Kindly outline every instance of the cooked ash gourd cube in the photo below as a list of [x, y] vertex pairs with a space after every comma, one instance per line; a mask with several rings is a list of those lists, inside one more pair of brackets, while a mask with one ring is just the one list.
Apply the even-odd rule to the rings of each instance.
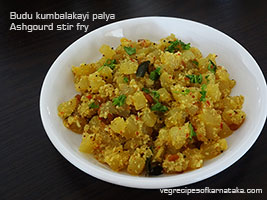
[[147, 102], [147, 100], [143, 93], [144, 92], [139, 91], [137, 92], [132, 96], [132, 100], [136, 110], [139, 110], [145, 107]]

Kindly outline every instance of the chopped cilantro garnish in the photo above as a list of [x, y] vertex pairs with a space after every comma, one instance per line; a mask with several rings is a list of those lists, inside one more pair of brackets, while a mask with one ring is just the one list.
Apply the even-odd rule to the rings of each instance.
[[102, 70], [105, 66], [104, 65], [102, 66], [97, 70], [98, 72]]
[[191, 91], [188, 89], [184, 89], [186, 90], [181, 91], [181, 94], [186, 95]]
[[91, 108], [96, 109], [94, 108], [99, 108], [99, 105], [95, 104], [95, 102], [94, 102], [89, 105], [90, 110]]
[[195, 136], [196, 136], [196, 132], [195, 132], [193, 127], [191, 123], [189, 123], [190, 135], [189, 137], [192, 141], [192, 137]]
[[174, 40], [176, 41], [171, 41], [169, 46], [164, 50], [167, 51], [171, 53], [173, 53], [179, 50], [178, 46], [179, 42], [178, 40]]
[[190, 48], [190, 43], [186, 44], [180, 40], [176, 40], [174, 41], [170, 41], [170, 45], [165, 49], [165, 51], [169, 51], [170, 53], [174, 53], [181, 49], [184, 50], [189, 50]]
[[160, 72], [161, 68], [159, 67], [157, 68], [153, 71], [150, 73], [149, 78], [154, 81], [158, 79], [159, 79], [160, 75]]
[[192, 60], [192, 64], [193, 63], [197, 66], [199, 66], [199, 64], [197, 60]]
[[121, 107], [119, 106], [121, 106], [125, 103], [126, 97], [126, 95], [122, 94], [124, 95], [120, 95], [119, 97], [113, 99], [113, 105]]
[[157, 99], [159, 99], [160, 95], [157, 91], [153, 91], [152, 89], [151, 94]]
[[208, 70], [214, 73], [215, 75], [217, 67], [209, 58], [209, 61]]
[[103, 66], [102, 66], [96, 71], [101, 71], [105, 66], [109, 67], [113, 70], [115, 68], [116, 60], [114, 59], [107, 59]]
[[157, 102], [160, 96], [160, 95], [157, 91], [153, 90], [150, 91], [150, 90], [146, 88], [142, 88], [142, 92], [143, 91], [148, 94], [152, 94], [153, 97], [157, 99], [155, 99], [153, 100]]
[[146, 88], [142, 88], [142, 92], [143, 91], [146, 93], [150, 93], [150, 90]]
[[157, 111], [164, 112], [168, 111], [168, 108], [160, 103], [159, 100], [160, 95], [157, 91], [153, 90], [150, 91], [150, 90], [146, 88], [142, 88], [142, 92], [143, 91], [148, 94], [151, 94], [153, 97], [154, 102], [156, 102], [156, 105], [155, 103], [152, 107], [151, 105], [151, 110], [153, 111]]
[[152, 106], [151, 109], [153, 111], [165, 112], [168, 111], [168, 108], [160, 103], [161, 102], [158, 102]]
[[202, 82], [203, 77], [202, 77], [201, 73], [200, 75], [195, 75], [191, 74], [193, 75], [186, 75], [187, 78], [189, 78], [191, 83], [197, 83], [201, 84]]
[[201, 87], [200, 95], [201, 93], [200, 101], [206, 101], [206, 95], [207, 91], [205, 91], [206, 87], [207, 87], [206, 84], [203, 84]]
[[123, 78], [123, 79], [125, 83], [128, 83], [129, 81], [130, 80], [126, 77]]
[[180, 40], [179, 40], [183, 50], [188, 50], [192, 47], [190, 47], [190, 43], [186, 44]]
[[114, 59], [107, 59], [105, 63], [104, 62], [104, 66], [108, 66], [109, 67], [113, 70], [115, 68], [116, 60]]
[[136, 53], [136, 48], [128, 47], [124, 46], [124, 49], [128, 55], [132, 55]]
[[[159, 95], [160, 96], [158, 92], [159, 91], [151, 90], [150, 92], [150, 90], [146, 88], [142, 88], [143, 91], [148, 94], [152, 94], [154, 98], [159, 99]], [[156, 99], [155, 101], [157, 101]]]

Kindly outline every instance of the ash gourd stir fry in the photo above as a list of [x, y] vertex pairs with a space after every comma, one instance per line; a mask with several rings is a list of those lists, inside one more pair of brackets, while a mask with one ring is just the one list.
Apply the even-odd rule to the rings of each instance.
[[227, 143], [224, 138], [231, 135], [233, 131], [239, 128], [245, 119], [245, 113], [241, 110], [244, 100], [244, 96], [229, 96], [235, 84], [234, 80], [229, 79], [229, 75], [225, 68], [217, 65], [215, 60], [217, 56], [213, 53], [204, 58], [199, 50], [179, 40], [173, 34], [156, 43], [143, 39], [134, 42], [125, 38], [121, 38], [121, 45], [114, 49], [106, 45], [101, 46], [100, 51], [103, 55], [99, 62], [88, 64], [82, 64], [78, 67], [72, 67], [75, 87], [80, 94], [66, 102], [61, 103], [58, 108], [58, 114], [63, 120], [64, 125], [71, 130], [82, 135], [82, 140], [79, 150], [84, 153], [93, 154], [98, 161], [106, 164], [116, 171], [125, 170], [129, 173], [135, 175], [143, 174], [148, 175], [158, 175], [164, 173], [177, 173], [202, 167], [204, 160], [213, 158], [227, 149]]

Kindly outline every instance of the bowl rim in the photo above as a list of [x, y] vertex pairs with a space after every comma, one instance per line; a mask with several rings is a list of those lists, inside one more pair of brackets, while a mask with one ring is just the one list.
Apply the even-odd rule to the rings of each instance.
[[[60, 57], [72, 47], [76, 43], [85, 37], [89, 37], [89, 35], [111, 26], [118, 25], [132, 21], [145, 20], [175, 20], [186, 23], [196, 24], [212, 31], [214, 31], [230, 40], [241, 48], [248, 57], [254, 62], [257, 67], [258, 72], [260, 76], [259, 78], [262, 84], [261, 86], [265, 92], [263, 98], [266, 103], [267, 101], [267, 90], [265, 78], [258, 64], [252, 56], [243, 46], [226, 34], [216, 29], [202, 23], [186, 19], [172, 17], [152, 16], [147, 17], [139, 17], [121, 20], [98, 28], [84, 35], [76, 40], [70, 45], [58, 56], [49, 69], [45, 77], [41, 87], [39, 103], [41, 120], [46, 133], [54, 147], [58, 150], [60, 154], [76, 167], [88, 174], [101, 180], [118, 185], [135, 188], [150, 189], [174, 187], [182, 186], [204, 180], [217, 174], [229, 167], [239, 160], [251, 147], [259, 136], [265, 123], [267, 112], [267, 104], [263, 109], [264, 115], [258, 123], [256, 132], [248, 143], [246, 147], [243, 151], [238, 151], [239, 153], [232, 156], [231, 160], [227, 160], [223, 167], [217, 168], [212, 170], [207, 173], [202, 172], [201, 177], [198, 177], [197, 170], [192, 171], [191, 174], [194, 178], [189, 179], [180, 175], [182, 174], [164, 177], [144, 177], [119, 174], [119, 173], [101, 169], [97, 166], [91, 165], [79, 159], [69, 152], [67, 148], [61, 144], [58, 138], [53, 134], [54, 130], [49, 125], [47, 111], [45, 107], [44, 97], [46, 93], [47, 84], [49, 80], [50, 75], [53, 71]], [[219, 166], [220, 162], [216, 161], [216, 166]], [[180, 183], [176, 183], [178, 179]]]

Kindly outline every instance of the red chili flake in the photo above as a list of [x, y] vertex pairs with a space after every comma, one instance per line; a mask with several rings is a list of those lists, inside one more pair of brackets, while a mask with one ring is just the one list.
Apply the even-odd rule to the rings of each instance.
[[148, 94], [144, 92], [143, 93], [145, 97], [149, 103], [153, 103], [154, 101], [150, 94]]
[[137, 121], [139, 119], [137, 115], [136, 118]]
[[192, 98], [195, 98], [194, 94], [193, 96], [192, 94]]
[[187, 133], [186, 136], [186, 138], [189, 137], [189, 133]]
[[206, 101], [209, 106], [210, 106], [210, 102], [208, 100]]
[[136, 132], [137, 137], [139, 134], [139, 132]]
[[87, 96], [86, 96], [89, 100], [92, 99], [92, 95], [91, 94]]
[[64, 113], [65, 112], [61, 112], [59, 113], [63, 115]]
[[172, 155], [169, 155], [168, 158], [169, 161], [175, 161], [180, 158], [179, 157], [177, 154], [176, 154]]
[[161, 146], [158, 146], [157, 149], [160, 149]]
[[186, 64], [183, 60], [181, 63], [185, 68]]
[[181, 127], [179, 127], [179, 130], [181, 130]]
[[228, 114], [231, 116], [232, 114], [233, 113]]
[[223, 129], [223, 123], [221, 121], [220, 128]]
[[184, 77], [185, 82], [186, 81], [190, 79], [188, 77]]
[[154, 56], [153, 58], [155, 62], [156, 58], [156, 57]]
[[133, 62], [134, 62], [136, 61], [132, 58], [129, 59]]
[[78, 94], [74, 97], [79, 101], [80, 101], [81, 97], [82, 96]]
[[113, 119], [114, 118], [113, 114], [109, 113], [108, 112], [107, 118], [110, 123]]
[[98, 96], [97, 95], [96, 99], [100, 104], [105, 101], [104, 100], [102, 97]]
[[169, 79], [172, 79], [172, 76], [169, 76]]
[[122, 134], [122, 131], [120, 131], [120, 134]]
[[145, 47], [146, 43], [144, 39], [141, 44], [142, 47]]

